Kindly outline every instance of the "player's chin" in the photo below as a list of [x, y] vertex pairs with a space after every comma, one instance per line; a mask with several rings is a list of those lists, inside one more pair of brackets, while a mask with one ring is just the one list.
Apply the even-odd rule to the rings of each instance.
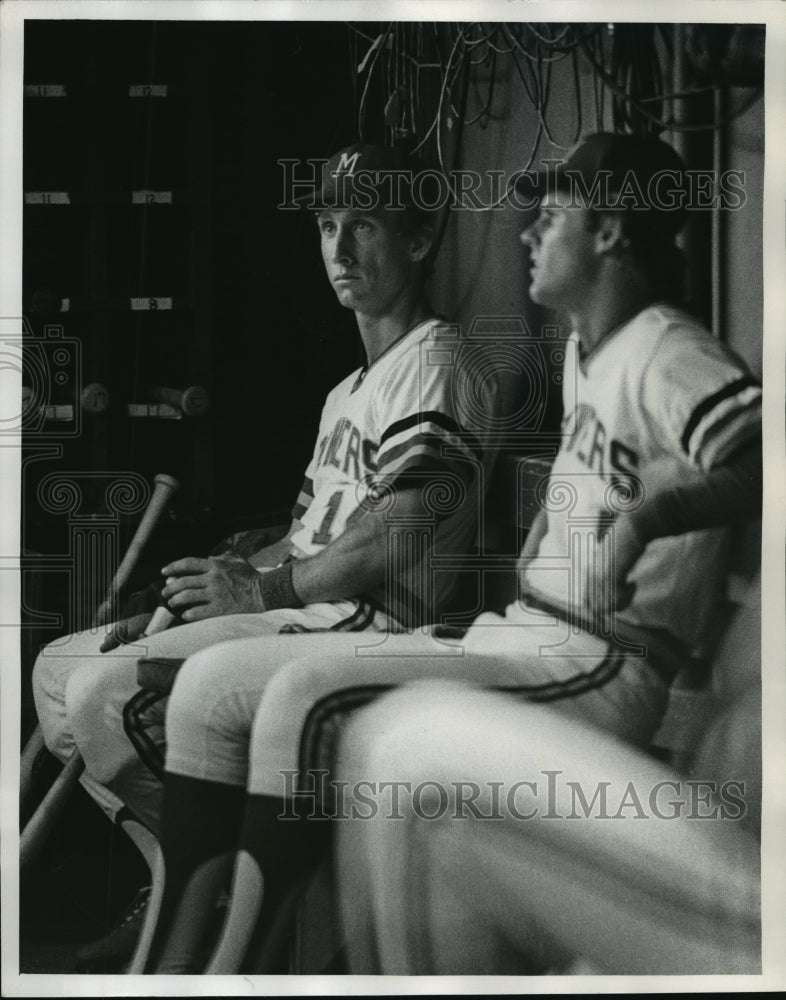
[[358, 296], [355, 289], [348, 285], [334, 285], [334, 289], [339, 303], [346, 308], [356, 309], [359, 304]]
[[528, 292], [530, 300], [538, 305], [545, 307], [553, 307], [555, 304], [553, 300], [553, 296], [549, 294], [549, 289], [539, 280], [536, 274], [531, 281]]

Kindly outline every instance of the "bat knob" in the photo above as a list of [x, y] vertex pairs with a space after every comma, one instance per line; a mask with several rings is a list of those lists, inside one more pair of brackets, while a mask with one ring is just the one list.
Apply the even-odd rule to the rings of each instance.
[[154, 478], [154, 482], [156, 486], [163, 486], [174, 492], [180, 489], [180, 485], [177, 479], [167, 474], [157, 474]]

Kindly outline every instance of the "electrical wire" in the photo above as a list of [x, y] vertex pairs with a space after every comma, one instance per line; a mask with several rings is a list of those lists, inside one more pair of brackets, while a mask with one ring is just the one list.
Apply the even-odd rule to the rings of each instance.
[[[377, 115], [381, 107], [387, 143], [406, 144], [412, 154], [431, 152], [444, 173], [446, 133], [452, 133], [454, 155], [458, 156], [466, 127], [486, 128], [492, 118], [496, 89], [511, 67], [523, 91], [524, 104], [530, 104], [537, 117], [537, 138], [528, 162], [534, 161], [538, 143], [545, 137], [556, 149], [569, 150], [579, 140], [588, 114], [600, 132], [609, 112], [614, 129], [633, 133], [693, 132], [717, 129], [745, 112], [762, 96], [760, 86], [736, 107], [706, 122], [685, 124], [664, 113], [676, 101], [716, 90], [719, 80], [670, 91], [663, 84], [670, 76], [674, 50], [673, 32], [667, 25], [627, 24], [573, 24], [482, 22], [452, 23], [392, 22], [381, 24], [376, 35], [348, 21], [353, 79], [353, 114], [362, 141], [371, 114]], [[576, 118], [568, 136], [556, 136], [550, 111], [553, 80], [552, 65], [567, 58], [571, 60], [570, 81]], [[582, 85], [581, 71], [586, 64], [592, 75], [589, 87]], [[495, 201], [495, 207], [507, 198], [508, 192]], [[358, 66], [363, 44], [367, 46]]]

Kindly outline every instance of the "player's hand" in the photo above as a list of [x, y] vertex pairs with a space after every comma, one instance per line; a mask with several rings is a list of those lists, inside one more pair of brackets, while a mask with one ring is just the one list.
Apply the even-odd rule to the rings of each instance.
[[181, 618], [186, 623], [229, 614], [257, 613], [265, 610], [259, 573], [246, 559], [230, 556], [214, 556], [206, 558], [185, 558], [169, 564], [162, 569], [166, 582], [162, 594], [171, 609], [176, 612], [182, 611]]
[[109, 652], [122, 645], [132, 643], [142, 636], [152, 617], [153, 612], [146, 612], [117, 622], [99, 648], [101, 653]]

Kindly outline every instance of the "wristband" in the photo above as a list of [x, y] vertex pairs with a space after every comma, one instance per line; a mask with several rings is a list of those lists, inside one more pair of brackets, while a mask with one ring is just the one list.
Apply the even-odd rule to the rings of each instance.
[[265, 611], [283, 608], [300, 608], [304, 607], [293, 586], [292, 579], [293, 562], [288, 562], [274, 569], [260, 574], [260, 591]]

